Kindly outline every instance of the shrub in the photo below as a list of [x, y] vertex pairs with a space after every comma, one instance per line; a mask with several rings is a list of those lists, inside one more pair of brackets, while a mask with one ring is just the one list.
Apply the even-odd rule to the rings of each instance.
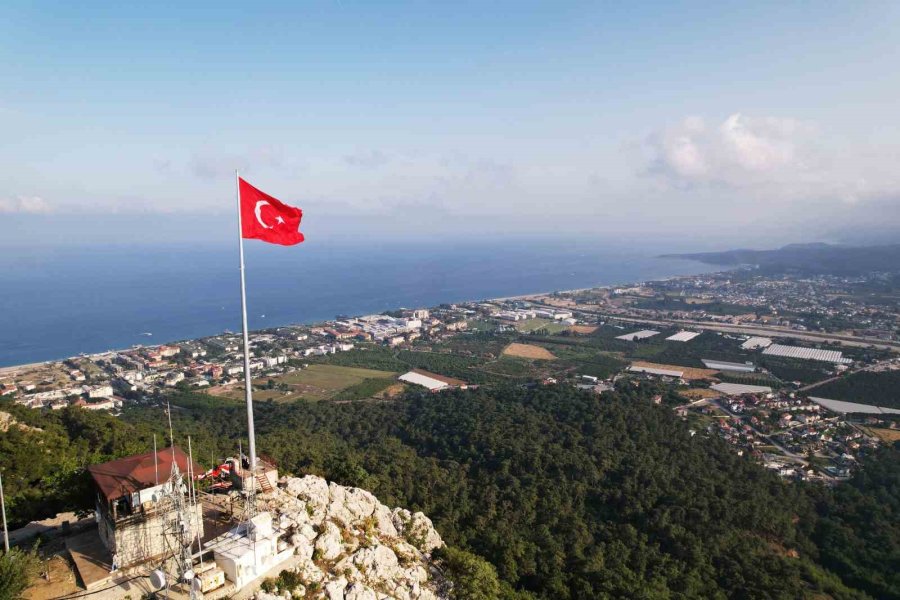
[[453, 589], [450, 597], [454, 600], [499, 600], [501, 596], [501, 589], [496, 570], [493, 565], [482, 558], [469, 552], [450, 547], [446, 547], [435, 551], [434, 556], [439, 560], [446, 576], [453, 582]]
[[0, 597], [4, 600], [16, 600], [24, 597], [23, 593], [29, 586], [33, 578], [37, 576], [40, 570], [40, 560], [35, 551], [27, 552], [13, 547], [9, 552], [0, 556]]

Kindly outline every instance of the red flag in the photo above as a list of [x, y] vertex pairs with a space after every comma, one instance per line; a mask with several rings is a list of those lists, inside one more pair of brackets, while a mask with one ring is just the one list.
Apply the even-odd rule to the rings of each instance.
[[302, 217], [302, 209], [287, 205], [252, 186], [243, 179], [239, 179], [240, 204], [242, 237], [252, 239], [258, 239], [266, 242], [283, 245], [294, 245], [304, 241], [304, 235], [298, 231]]

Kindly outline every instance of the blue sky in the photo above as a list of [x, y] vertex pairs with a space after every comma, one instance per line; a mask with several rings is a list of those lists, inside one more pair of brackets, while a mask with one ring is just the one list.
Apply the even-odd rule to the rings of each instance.
[[699, 244], [760, 244], [811, 239], [892, 238], [900, 228], [900, 127], [897, 123], [900, 6], [895, 3], [751, 3], [423, 2], [336, 2], [246, 3], [5, 3], [0, 10], [0, 120], [0, 211], [6, 244], [28, 243], [35, 231], [55, 231], [54, 240], [77, 240], [77, 230], [103, 242], [226, 236], [233, 211], [232, 170], [238, 168], [259, 187], [305, 208], [307, 229], [318, 236], [388, 234], [397, 238], [431, 235], [600, 235], [628, 239], [637, 234], [677, 239], [687, 233]]

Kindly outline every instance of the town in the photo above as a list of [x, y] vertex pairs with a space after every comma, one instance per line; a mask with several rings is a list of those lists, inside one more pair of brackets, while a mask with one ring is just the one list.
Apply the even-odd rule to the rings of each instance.
[[[491, 383], [526, 385], [571, 385], [597, 393], [623, 385], [659, 384], [672, 391], [672, 409], [690, 422], [693, 432], [721, 437], [743, 454], [789, 478], [837, 481], [849, 477], [859, 457], [882, 442], [899, 439], [900, 403], [882, 402], [880, 398], [826, 397], [829, 386], [858, 377], [889, 377], [900, 369], [900, 313], [877, 292], [886, 277], [878, 273], [860, 277], [762, 277], [744, 269], [640, 284], [392, 311], [385, 314], [337, 318], [326, 323], [280, 327], [250, 333], [250, 364], [257, 401], [390, 399], [412, 385], [432, 391]], [[224, 400], [243, 398], [243, 358], [239, 336], [227, 332], [213, 337], [70, 358], [63, 361], [0, 370], [1, 397], [37, 410], [58, 410], [69, 406], [120, 413], [131, 403], [156, 403], [176, 392], [199, 391]]]

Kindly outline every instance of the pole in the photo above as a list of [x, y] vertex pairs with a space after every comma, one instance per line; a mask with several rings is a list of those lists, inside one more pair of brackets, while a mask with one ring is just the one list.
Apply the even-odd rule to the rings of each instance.
[[154, 462], [155, 474], [155, 485], [158, 486], [159, 484], [158, 459], [158, 455], [156, 435], [155, 433], [153, 436]]
[[[241, 217], [240, 180], [239, 173], [236, 169], [235, 173], [236, 191], [236, 199], [238, 218], [238, 230], [240, 265], [241, 300], [242, 310], [242, 320], [244, 360], [245, 394], [247, 409], [250, 466], [251, 476], [255, 482], [257, 462], [256, 457], [255, 436], [252, 399], [252, 380], [250, 372], [249, 345], [248, 325], [246, 301], [244, 256]], [[255, 484], [251, 483], [251, 496], [255, 490]]]
[[2, 512], [3, 537], [4, 545], [4, 549], [6, 553], [9, 553], [10, 548], [9, 543], [7, 523], [6, 517], [5, 502], [2, 483], [2, 475], [0, 475], [0, 512]]

